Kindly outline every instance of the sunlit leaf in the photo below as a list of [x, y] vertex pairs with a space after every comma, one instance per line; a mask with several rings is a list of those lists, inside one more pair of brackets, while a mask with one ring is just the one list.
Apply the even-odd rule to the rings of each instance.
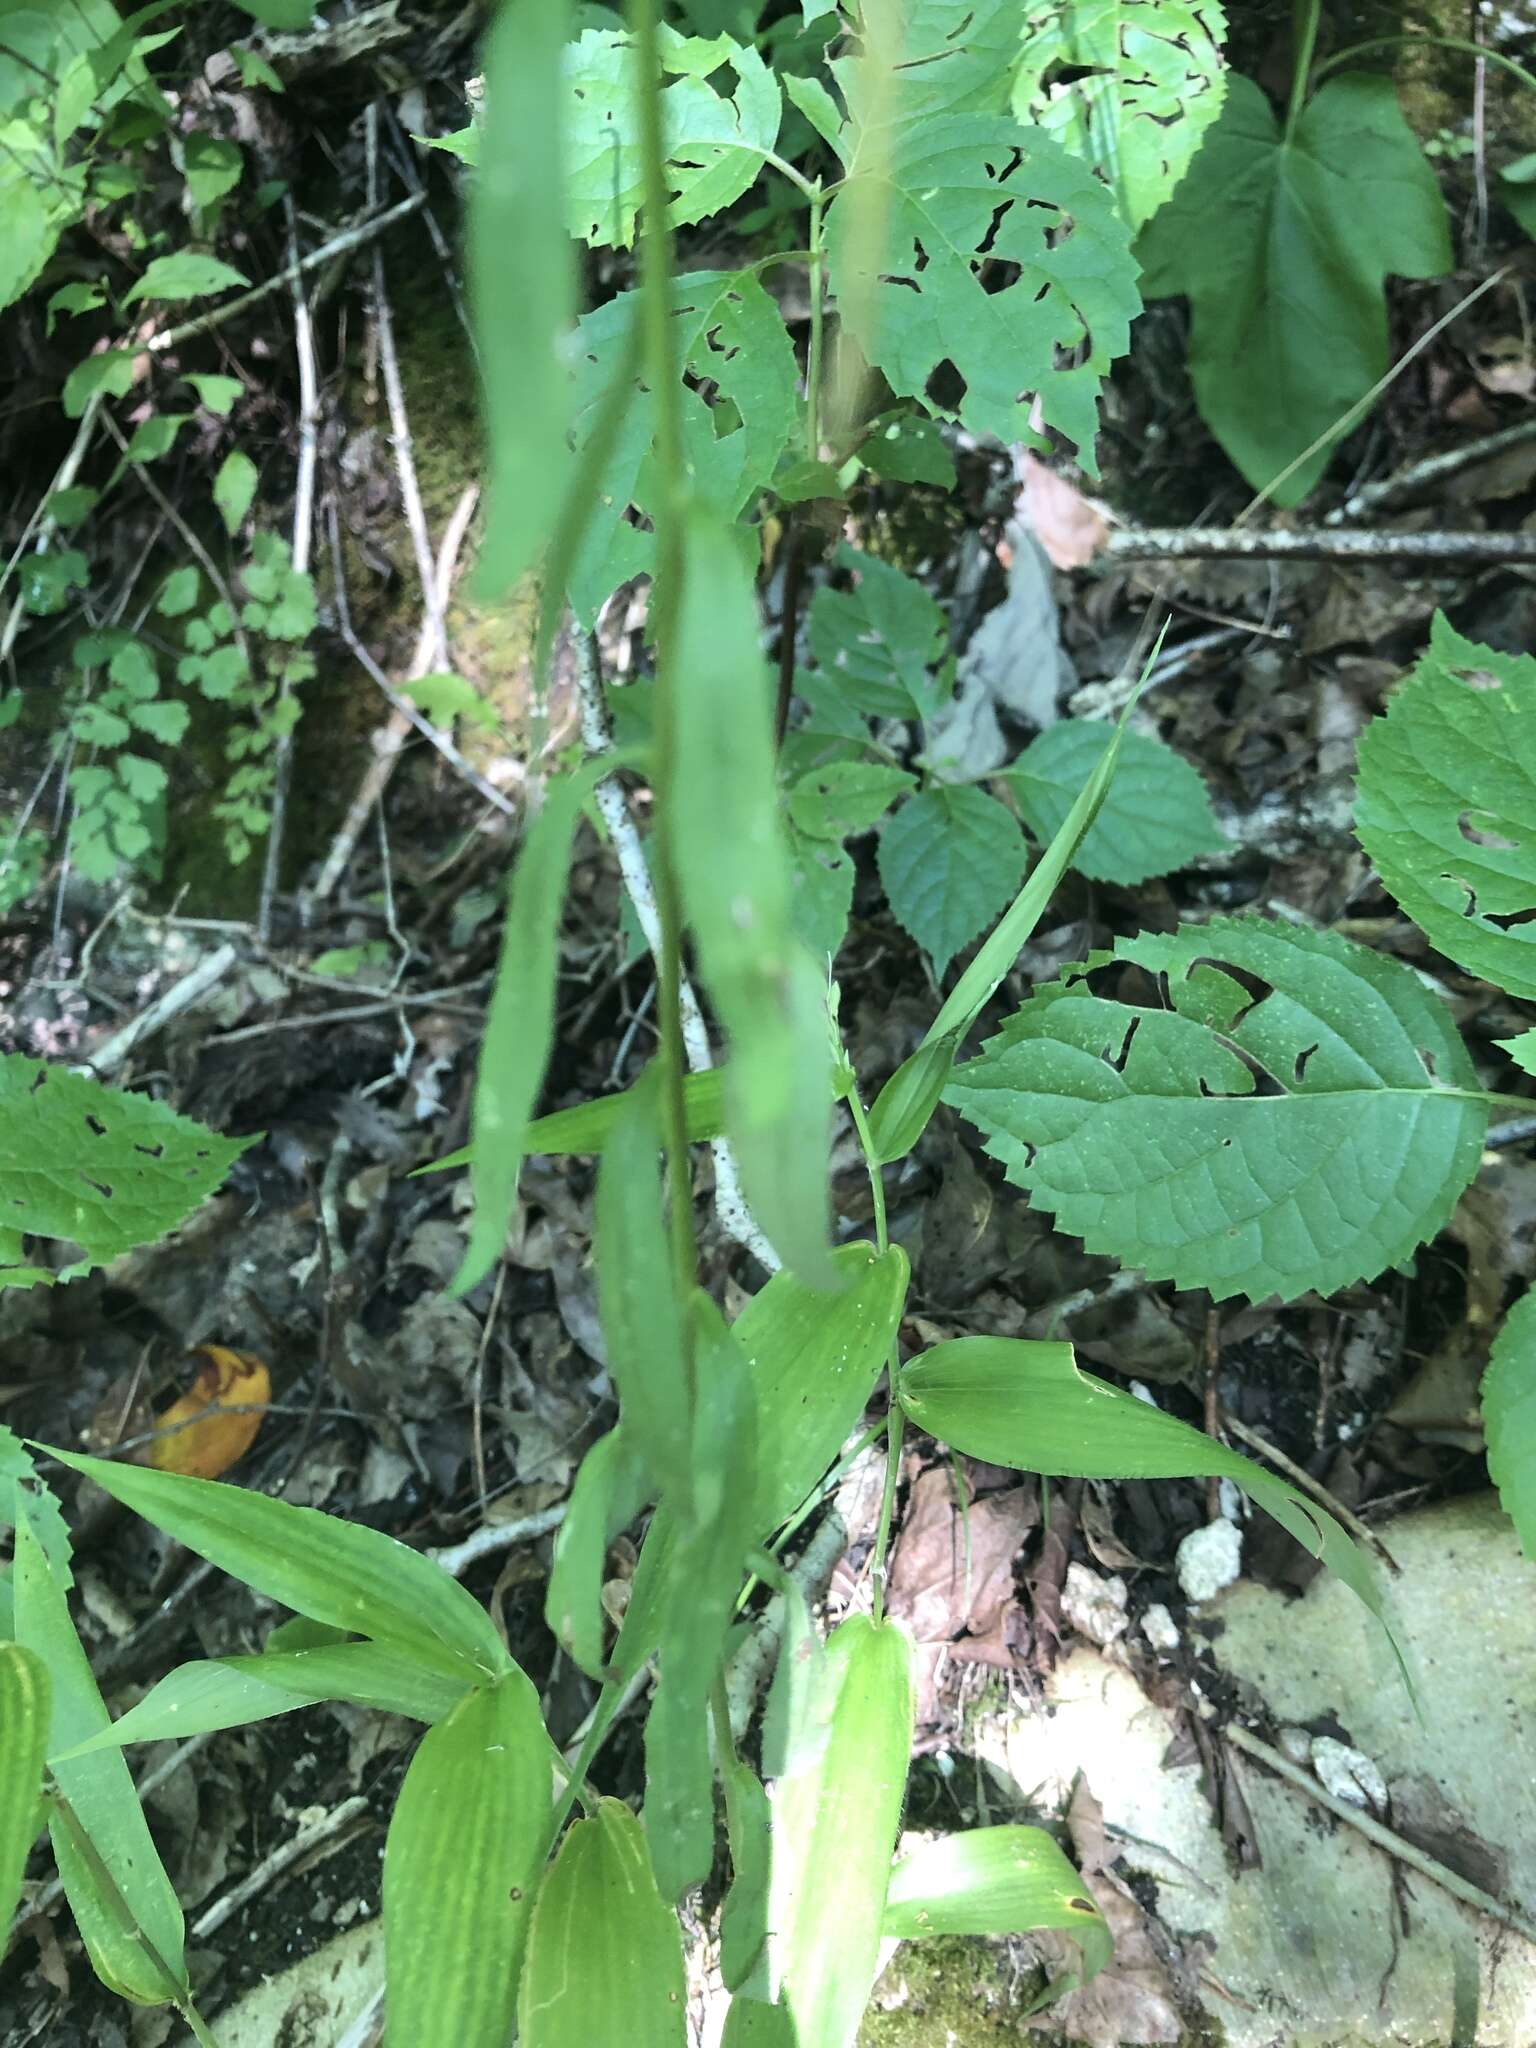
[[0, 1779], [0, 1927], [8, 1928], [15, 1910], [28, 1856], [42, 1822], [43, 1771], [49, 1733], [51, 1709], [50, 1682], [46, 1665], [38, 1654], [16, 1642], [0, 1643]]
[[888, 1888], [883, 1925], [885, 1936], [909, 1939], [948, 1935], [1015, 1935], [1046, 1927], [1067, 1933], [1078, 1945], [1083, 1957], [1082, 1982], [1092, 1977], [1109, 1962], [1113, 1944], [1109, 1928], [1083, 1881], [1051, 1836], [1041, 1828], [1022, 1826], [990, 1826], [943, 1835], [923, 1845], [896, 1866]]

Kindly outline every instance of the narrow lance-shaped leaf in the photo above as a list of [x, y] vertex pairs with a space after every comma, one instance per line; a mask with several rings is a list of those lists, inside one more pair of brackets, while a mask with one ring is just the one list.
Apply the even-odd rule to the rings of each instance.
[[1113, 1943], [1107, 1924], [1081, 1878], [1051, 1836], [1040, 1828], [1008, 1825], [965, 1830], [927, 1842], [895, 1866], [887, 1895], [883, 1929], [885, 1936], [912, 1939], [950, 1935], [1015, 1935], [1046, 1927], [1065, 1932], [1078, 1944], [1084, 1959], [1080, 1982], [1092, 1978], [1110, 1959]]
[[665, 821], [685, 912], [696, 936], [701, 973], [730, 1042], [725, 1088], [728, 1125], [753, 1213], [786, 1264], [817, 1285], [833, 1283], [828, 1254], [827, 1167], [831, 1110], [830, 1052], [821, 979], [794, 936], [789, 863], [779, 820], [771, 703], [752, 587], [732, 537], [715, 518], [695, 510], [686, 526], [684, 584], [672, 654], [676, 760]]
[[461, 1676], [467, 1684], [507, 1670], [510, 1660], [492, 1622], [471, 1594], [430, 1560], [379, 1531], [234, 1486], [53, 1450], [49, 1454], [91, 1478], [126, 1506], [219, 1567], [280, 1604], [346, 1631], [365, 1634], [415, 1656], [430, 1672]]
[[591, 1676], [601, 1676], [604, 1668], [604, 1616], [601, 1599], [604, 1568], [609, 1543], [636, 1517], [651, 1496], [649, 1472], [620, 1429], [611, 1430], [589, 1449], [576, 1475], [565, 1520], [557, 1536], [545, 1607], [546, 1622], [572, 1661]]
[[[1294, 1298], [1309, 1289], [1328, 1294], [1401, 1260], [1442, 1226], [1477, 1168], [1489, 1112], [1447, 1007], [1406, 966], [1331, 934], [1246, 916], [1125, 940], [1037, 992], [975, 1059], [959, 1067], [945, 1097], [985, 1133], [986, 1147], [1019, 1186], [1094, 1252], [1121, 1258], [1157, 1278], [1227, 1296]], [[1099, 969], [1138, 966], [1152, 979], [1143, 1000], [1121, 1003], [1093, 993]]]
[[392, 1816], [384, 1855], [383, 1890], [388, 2040], [396, 2044], [451, 2042], [455, 2048], [506, 2048], [514, 2019], [520, 1969], [536, 1887], [551, 1839], [552, 1793], [548, 1744], [536, 1691], [521, 1671], [512, 1671], [490, 1688], [473, 1692], [427, 1734], [410, 1765]]
[[43, 1772], [50, 1722], [51, 1703], [48, 1669], [36, 1653], [14, 1642], [0, 1645], [0, 1787], [0, 1928], [8, 1928], [15, 1910], [28, 1855], [40, 1825]]
[[470, 1238], [455, 1287], [462, 1294], [487, 1275], [500, 1255], [516, 1192], [524, 1136], [544, 1075], [552, 1042], [559, 930], [573, 839], [581, 808], [602, 776], [625, 764], [617, 756], [591, 761], [549, 791], [541, 811], [528, 828], [512, 878], [497, 976], [487, 1017], [474, 1098], [471, 1173], [476, 1203]]
[[1355, 831], [1387, 889], [1442, 953], [1499, 989], [1523, 998], [1536, 997], [1536, 892], [1536, 661], [1529, 654], [1507, 654], [1465, 639], [1436, 613], [1427, 649], [1389, 700], [1385, 715], [1372, 719], [1360, 741]]
[[[684, 1315], [664, 1219], [659, 1161], [662, 1142], [658, 1069], [653, 1068], [630, 1094], [629, 1105], [605, 1149], [598, 1177], [594, 1246], [600, 1311], [610, 1370], [617, 1388], [626, 1438], [649, 1468], [658, 1491], [685, 1503], [695, 1473], [689, 1454], [691, 1401]], [[690, 1199], [687, 1187], [671, 1191], [674, 1200]]]
[[[603, 1153], [630, 1104], [633, 1090], [625, 1089], [534, 1120], [526, 1126], [521, 1149], [525, 1156], [544, 1154], [558, 1156]], [[686, 1127], [690, 1142], [701, 1142], [721, 1135], [725, 1127], [723, 1069], [712, 1068], [685, 1076], [683, 1086]], [[470, 1164], [472, 1147], [467, 1146], [415, 1170], [416, 1174], [436, 1173]]]
[[555, 521], [570, 460], [566, 430], [573, 399], [564, 349], [575, 318], [575, 267], [565, 219], [562, 65], [570, 18], [569, 0], [502, 0], [488, 39], [485, 63], [486, 115], [470, 211], [468, 250], [470, 294], [483, 371], [490, 468], [488, 520], [477, 572], [478, 586], [487, 597], [499, 595], [536, 559]]
[[851, 2048], [876, 1977], [891, 1860], [898, 1831], [914, 1723], [912, 1643], [897, 1624], [856, 1616], [840, 1625], [829, 1640], [827, 1656], [841, 1671], [829, 1740], [811, 1767], [779, 1779], [774, 1788], [770, 1927], [774, 1990], [793, 2016], [799, 2048]]
[[1326, 1510], [1261, 1465], [1237, 1455], [1203, 1432], [1078, 1370], [1070, 1343], [976, 1337], [941, 1343], [903, 1366], [898, 1381], [899, 1399], [911, 1420], [963, 1454], [1032, 1473], [1081, 1478], [1223, 1477], [1231, 1480], [1262, 1505], [1298, 1542], [1340, 1578], [1385, 1625], [1379, 1587], [1363, 1555]]
[[678, 1919], [656, 1889], [643, 1825], [621, 1801], [603, 1798], [594, 1817], [572, 1825], [540, 1889], [533, 1917], [518, 2003], [519, 2048], [595, 2048], [598, 2043], [623, 2043], [625, 2048], [685, 2048], [687, 2036], [683, 1953]]
[[[90, 1856], [83, 1852], [70, 1824], [55, 1813], [49, 1826], [66, 1891], [94, 1969], [108, 1986], [136, 2003], [159, 2004], [186, 1994], [183, 1921], [179, 1903], [153, 1843], [122, 1752], [111, 1750], [52, 1765], [52, 1774], [78, 1829], [111, 1881], [105, 1891]], [[75, 1747], [108, 1726], [108, 1714], [70, 1617], [64, 1588], [33, 1533], [27, 1508], [21, 1507], [16, 1525], [15, 1618], [18, 1640], [47, 1668], [52, 1707], [47, 1749], [52, 1757]], [[122, 1907], [148, 1939], [149, 1949], [124, 1922]]]
[[1510, 1311], [1495, 1340], [1480, 1390], [1489, 1469], [1526, 1556], [1536, 1560], [1536, 1290], [1524, 1294]]

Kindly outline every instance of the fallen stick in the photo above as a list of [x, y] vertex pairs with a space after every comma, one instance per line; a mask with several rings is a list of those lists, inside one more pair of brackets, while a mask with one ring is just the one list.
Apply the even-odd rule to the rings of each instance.
[[1484, 566], [1536, 561], [1536, 531], [1489, 532], [1477, 531], [1392, 532], [1339, 528], [1119, 528], [1111, 531], [1098, 557], [1129, 561], [1166, 561], [1232, 559], [1325, 561], [1412, 565], [1438, 563]]

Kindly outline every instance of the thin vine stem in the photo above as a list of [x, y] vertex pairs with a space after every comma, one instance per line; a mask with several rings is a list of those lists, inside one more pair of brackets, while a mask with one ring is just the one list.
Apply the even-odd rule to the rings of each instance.
[[[885, 1425], [886, 1459], [881, 1504], [872, 1559], [872, 1587], [873, 1619], [878, 1626], [884, 1617], [888, 1556], [906, 1418], [898, 1394], [899, 1354], [894, 1339], [887, 1362], [889, 1408]], [[851, 1079], [844, 1093], [863, 1154], [872, 1194], [877, 1250], [883, 1255], [889, 1248], [887, 1213], [881, 1168], [856, 1082]]]
[[821, 435], [820, 403], [823, 371], [825, 295], [824, 213], [825, 204], [818, 185], [810, 196], [809, 245], [810, 334], [807, 361], [807, 412], [806, 419], [807, 453], [812, 463], [820, 459]]
[[1374, 38], [1335, 53], [1318, 65], [1316, 75], [1318, 81], [1352, 60], [1375, 50], [1406, 45], [1437, 47], [1482, 59], [1506, 70], [1529, 89], [1536, 92], [1536, 76], [1514, 59], [1492, 48], [1465, 39], [1424, 33], [1406, 33], [1398, 35]]
[[1294, 0], [1293, 71], [1284, 135], [1285, 144], [1292, 143], [1306, 103], [1308, 85], [1320, 22], [1321, 0]]

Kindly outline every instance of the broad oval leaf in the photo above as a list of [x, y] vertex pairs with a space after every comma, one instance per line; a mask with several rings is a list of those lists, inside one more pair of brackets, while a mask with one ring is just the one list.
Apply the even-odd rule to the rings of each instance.
[[881, 819], [894, 800], [913, 790], [915, 778], [905, 770], [887, 764], [852, 761], [836, 761], [805, 772], [794, 782], [787, 799], [790, 819], [800, 831], [816, 839], [835, 840], [869, 829]]
[[434, 1673], [463, 1673], [464, 1683], [500, 1676], [511, 1661], [489, 1617], [470, 1593], [430, 1560], [381, 1532], [235, 1486], [50, 1449], [50, 1455], [87, 1476], [127, 1507], [215, 1565], [286, 1607], [348, 1632], [363, 1634], [413, 1655]]
[[1387, 889], [1442, 953], [1475, 975], [1518, 997], [1536, 997], [1536, 924], [1524, 921], [1536, 907], [1536, 658], [1502, 653], [1461, 637], [1438, 612], [1431, 626], [1430, 645], [1360, 739], [1355, 831]]
[[774, 1784], [769, 1924], [772, 1988], [793, 2017], [798, 2048], [852, 2048], [877, 1974], [887, 1889], [903, 1800], [914, 1725], [912, 1642], [899, 1625], [860, 1615], [843, 1622], [828, 1641], [826, 1656], [836, 1676], [836, 1700], [826, 1746], [807, 1768], [781, 1778]]
[[183, 249], [154, 259], [123, 297], [125, 306], [146, 298], [175, 301], [207, 296], [250, 283], [244, 275], [220, 259], [191, 249]]
[[522, 1672], [513, 1670], [488, 1689], [474, 1691], [424, 1738], [406, 1774], [391, 1820], [382, 1865], [388, 2040], [401, 2047], [439, 2041], [461, 2048], [506, 2048], [515, 2013], [519, 1977], [536, 1887], [551, 1839], [552, 1795], [549, 1749], [536, 1691]]
[[[845, 703], [863, 715], [909, 719], [930, 714], [939, 703], [934, 676], [948, 652], [947, 626], [942, 608], [920, 582], [894, 565], [843, 543], [834, 558], [834, 567], [855, 576], [852, 588], [843, 590], [824, 583], [813, 599], [805, 622], [810, 649], [827, 683]], [[902, 771], [859, 764], [859, 775], [890, 778]], [[865, 822], [873, 823], [888, 805], [893, 790]], [[805, 816], [796, 817], [803, 829], [815, 832], [818, 826]]]
[[10, 1928], [32, 1843], [42, 1823], [43, 1775], [51, 1716], [50, 1678], [40, 1655], [16, 1642], [0, 1643], [0, 1756], [5, 1760], [0, 1772], [0, 1928]]
[[597, 2044], [623, 2043], [625, 2048], [685, 2048], [687, 2037], [683, 1953], [678, 1919], [656, 1889], [643, 1825], [621, 1801], [604, 1797], [592, 1819], [579, 1821], [570, 1828], [541, 1886], [533, 1916], [518, 2004], [519, 2048], [597, 2048]]
[[877, 856], [879, 874], [894, 916], [931, 959], [936, 977], [941, 977], [954, 955], [1003, 909], [1016, 891], [1026, 865], [1026, 848], [1017, 820], [1003, 804], [975, 787], [937, 784], [905, 802], [880, 834]]
[[[977, 1126], [1011, 1178], [1091, 1250], [1217, 1297], [1292, 1298], [1311, 1289], [1328, 1294], [1399, 1261], [1442, 1227], [1477, 1168], [1490, 1111], [1446, 1006], [1404, 965], [1331, 934], [1248, 917], [1125, 940], [1037, 992], [975, 1059], [960, 1066], [944, 1098]], [[1114, 1001], [1092, 992], [1099, 969], [1140, 966], [1154, 986], [1140, 1001]]]
[[1298, 1542], [1339, 1577], [1386, 1626], [1379, 1589], [1363, 1554], [1327, 1512], [1284, 1480], [1165, 1412], [1078, 1370], [1069, 1343], [977, 1337], [943, 1342], [904, 1365], [898, 1381], [901, 1404], [913, 1422], [963, 1454], [1028, 1472], [1083, 1478], [1221, 1477], [1230, 1479], [1264, 1507]]
[[1139, 228], [1166, 200], [1187, 170], [1222, 103], [1226, 81], [1220, 52], [1227, 26], [1219, 0], [1029, 0], [1012, 101], [1020, 121], [1035, 120], [1074, 154], [1093, 164], [1107, 179], [1130, 226]]
[[730, 532], [713, 514], [696, 508], [687, 516], [682, 594], [671, 658], [675, 713], [674, 762], [664, 821], [684, 910], [697, 942], [700, 971], [730, 1044], [725, 1080], [727, 1124], [751, 1210], [785, 1264], [816, 1284], [830, 1286], [827, 1180], [831, 1116], [830, 1044], [822, 979], [794, 935], [789, 864], [779, 814], [772, 709], [754, 592]]
[[909, 1939], [948, 1935], [1014, 1935], [1045, 1927], [1065, 1932], [1078, 1944], [1083, 1958], [1082, 1982], [1090, 1979], [1109, 1962], [1114, 1944], [1105, 1920], [1081, 1878], [1051, 1836], [1036, 1826], [1006, 1825], [964, 1830], [929, 1841], [898, 1863], [890, 1879], [883, 1926], [885, 1936]]
[[1138, 246], [1146, 297], [1187, 294], [1191, 308], [1190, 370], [1202, 417], [1249, 484], [1262, 491], [1320, 437], [1327, 441], [1270, 494], [1276, 504], [1290, 507], [1306, 496], [1328, 464], [1335, 438], [1358, 418], [1357, 407], [1388, 369], [1388, 327], [1382, 285], [1389, 274], [1426, 279], [1452, 267], [1445, 204], [1432, 169], [1404, 118], [1391, 77], [1355, 74], [1332, 78], [1307, 102], [1289, 142], [1267, 97], [1256, 83], [1234, 73], [1222, 108], [1184, 180], [1142, 233]]
[[1497, 1487], [1503, 1507], [1515, 1526], [1524, 1554], [1536, 1561], [1536, 1290], [1524, 1294], [1510, 1311], [1495, 1340], [1480, 1392], [1490, 1475]]
[[[1122, 736], [1115, 774], [1094, 822], [1084, 834], [1070, 863], [1080, 875], [1127, 887], [1186, 867], [1197, 856], [1222, 849], [1228, 842], [1216, 824], [1205, 783], [1195, 767], [1160, 740], [1128, 730]], [[1039, 734], [1004, 775], [1035, 838], [1047, 842], [1062, 828], [1074, 802], [1115, 740], [1116, 727], [1100, 720], [1063, 720]]]
[[6, 1267], [19, 1260], [21, 1232], [78, 1244], [84, 1257], [57, 1277], [69, 1277], [167, 1233], [218, 1187], [230, 1165], [256, 1139], [222, 1139], [149, 1097], [113, 1089], [54, 1065], [16, 1055], [0, 1055], [0, 1285], [6, 1284]]

